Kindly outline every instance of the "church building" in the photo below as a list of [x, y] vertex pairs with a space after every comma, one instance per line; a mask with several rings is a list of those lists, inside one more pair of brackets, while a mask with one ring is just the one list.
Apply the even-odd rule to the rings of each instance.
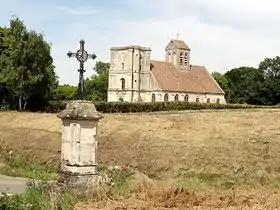
[[110, 50], [110, 65], [108, 87], [108, 102], [115, 102], [119, 101], [132, 102], [152, 102], [175, 101], [197, 102], [206, 103], [226, 103], [225, 98], [225, 93], [204, 66], [192, 65], [190, 61], [190, 54], [191, 50], [184, 41], [176, 39], [169, 42], [165, 49], [165, 61], [159, 61], [151, 60], [151, 48], [135, 45], [112, 47]]

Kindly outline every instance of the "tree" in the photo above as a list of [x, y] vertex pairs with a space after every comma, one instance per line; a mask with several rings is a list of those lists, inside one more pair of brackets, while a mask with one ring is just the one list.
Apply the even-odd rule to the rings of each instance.
[[273, 58], [266, 58], [262, 61], [261, 61], [259, 65], [259, 69], [262, 74], [264, 78], [264, 82], [261, 91], [261, 95], [260, 99], [264, 105], [265, 104], [272, 105], [280, 103], [280, 57], [278, 56], [277, 56]]
[[50, 51], [50, 45], [44, 40], [42, 35], [38, 34], [34, 31], [27, 31], [27, 29], [23, 22], [17, 18], [10, 21], [10, 26], [6, 37], [5, 35], [3, 41], [5, 49], [1, 55], [0, 61], [2, 69], [0, 73], [0, 83], [4, 83], [9, 93], [12, 93], [17, 100], [18, 110], [25, 110], [29, 100], [33, 98], [37, 98], [45, 99], [50, 96], [50, 92], [57, 84], [57, 77], [54, 71], [53, 59], [52, 59]]
[[228, 81], [226, 77], [222, 74], [218, 72], [213, 72], [211, 75], [216, 81], [223, 90], [225, 93], [226, 100], [228, 98], [229, 90], [228, 85]]
[[85, 96], [87, 100], [100, 101], [107, 101], [108, 78], [108, 76], [110, 67], [110, 63], [107, 63], [99, 61], [100, 62], [96, 62], [96, 64], [94, 68], [93, 68], [97, 74], [92, 76], [91, 78], [87, 78], [85, 81]]
[[260, 103], [259, 99], [260, 89], [264, 80], [263, 76], [260, 70], [252, 67], [247, 67], [243, 66], [241, 67], [232, 69], [225, 74], [225, 76], [228, 82], [228, 96], [229, 102], [234, 103], [241, 103], [258, 104]]
[[78, 95], [77, 94], [77, 90], [78, 88], [73, 86], [67, 85], [60, 85], [55, 89], [53, 91], [52, 96], [52, 100], [57, 101], [72, 100], [76, 100]]

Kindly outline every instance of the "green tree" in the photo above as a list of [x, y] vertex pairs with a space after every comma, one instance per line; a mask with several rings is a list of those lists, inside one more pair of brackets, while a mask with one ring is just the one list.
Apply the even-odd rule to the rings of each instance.
[[263, 104], [273, 105], [278, 104], [280, 103], [280, 57], [278, 56], [277, 56], [273, 58], [266, 58], [262, 61], [261, 61], [259, 65], [259, 69], [261, 72], [264, 78], [264, 82], [262, 87], [261, 90], [260, 100], [261, 100]]
[[226, 99], [227, 99], [229, 91], [227, 78], [222, 74], [218, 72], [213, 72], [211, 75], [216, 81], [218, 83], [225, 93], [225, 95]]
[[52, 59], [50, 51], [50, 45], [44, 40], [42, 35], [38, 34], [34, 31], [27, 31], [27, 29], [23, 22], [17, 18], [10, 20], [10, 26], [7, 34], [4, 38], [3, 41], [5, 49], [1, 55], [0, 62], [1, 62], [0, 83], [5, 84], [7, 89], [17, 100], [17, 105], [19, 110], [25, 110], [29, 101], [33, 98], [39, 99], [37, 98], [45, 99], [50, 96], [50, 92], [57, 84], [57, 77], [54, 71], [53, 59]]
[[67, 84], [65, 85], [60, 85], [56, 88], [53, 91], [52, 96], [52, 100], [57, 101], [63, 101], [74, 100], [78, 99], [77, 96], [77, 87], [71, 86]]
[[262, 88], [263, 80], [264, 82], [263, 76], [260, 70], [252, 67], [247, 67], [243, 66], [241, 67], [232, 69], [225, 74], [225, 76], [228, 82], [228, 96], [229, 102], [234, 103], [239, 103], [258, 104], [260, 103], [259, 99], [260, 91], [261, 86]]
[[90, 77], [92, 78], [87, 78], [85, 81], [85, 96], [87, 100], [98, 101], [106, 101], [107, 99], [108, 80], [108, 76], [110, 67], [110, 63], [106, 63], [104, 62], [98, 61], [93, 69], [97, 73], [94, 75]]

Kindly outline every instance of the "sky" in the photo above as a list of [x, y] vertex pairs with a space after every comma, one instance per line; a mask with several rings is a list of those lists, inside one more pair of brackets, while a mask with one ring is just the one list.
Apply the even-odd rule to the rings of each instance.
[[280, 4], [279, 0], [236, 0], [232, 1], [218, 0], [145, 0], [138, 1], [130, 0], [85, 0], [81, 1], [67, 0], [9, 0], [1, 3], [0, 14], [0, 25], [8, 26], [11, 19], [15, 16], [23, 20], [28, 28], [44, 34], [45, 40], [52, 44], [52, 55], [54, 59], [55, 70], [59, 78], [60, 84], [78, 85], [78, 62], [73, 58], [68, 58], [66, 54], [69, 50], [75, 52], [79, 47], [79, 40], [84, 39], [86, 43], [85, 47], [89, 54], [93, 52], [97, 55], [96, 60], [88, 60], [85, 65], [86, 72], [84, 77], [89, 77], [94, 74], [93, 67], [96, 61], [110, 62], [110, 47], [135, 44], [153, 48], [151, 58], [155, 60], [164, 60], [165, 51], [164, 50], [170, 39], [176, 39], [179, 33], [179, 39], [184, 40], [191, 49], [191, 63], [197, 65], [204, 65], [210, 73], [216, 71], [223, 73], [233, 68], [241, 66], [252, 66], [257, 67], [260, 61], [267, 57], [274, 57], [280, 54]]

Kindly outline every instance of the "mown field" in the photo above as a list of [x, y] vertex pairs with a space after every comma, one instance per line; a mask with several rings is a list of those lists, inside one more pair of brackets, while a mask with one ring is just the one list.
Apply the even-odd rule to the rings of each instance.
[[[186, 208], [195, 209], [194, 206], [202, 206], [198, 209], [212, 209], [216, 208], [235, 209], [251, 209], [255, 207], [261, 209], [274, 209], [280, 207], [280, 110], [274, 109], [253, 110], [239, 110], [191, 111], [163, 114], [158, 113], [148, 114], [105, 114], [99, 125], [98, 161], [103, 167], [117, 166], [137, 172], [133, 179], [141, 184], [126, 196], [113, 201], [106, 200], [86, 205], [78, 205], [76, 209], [127, 209], [144, 207], [142, 209]], [[2, 172], [11, 175], [18, 175], [30, 177], [37, 176], [48, 179], [55, 179], [60, 157], [60, 121], [55, 114], [4, 112], [0, 112], [0, 145], [2, 162], [7, 163]], [[7, 162], [8, 152], [14, 158]]]

